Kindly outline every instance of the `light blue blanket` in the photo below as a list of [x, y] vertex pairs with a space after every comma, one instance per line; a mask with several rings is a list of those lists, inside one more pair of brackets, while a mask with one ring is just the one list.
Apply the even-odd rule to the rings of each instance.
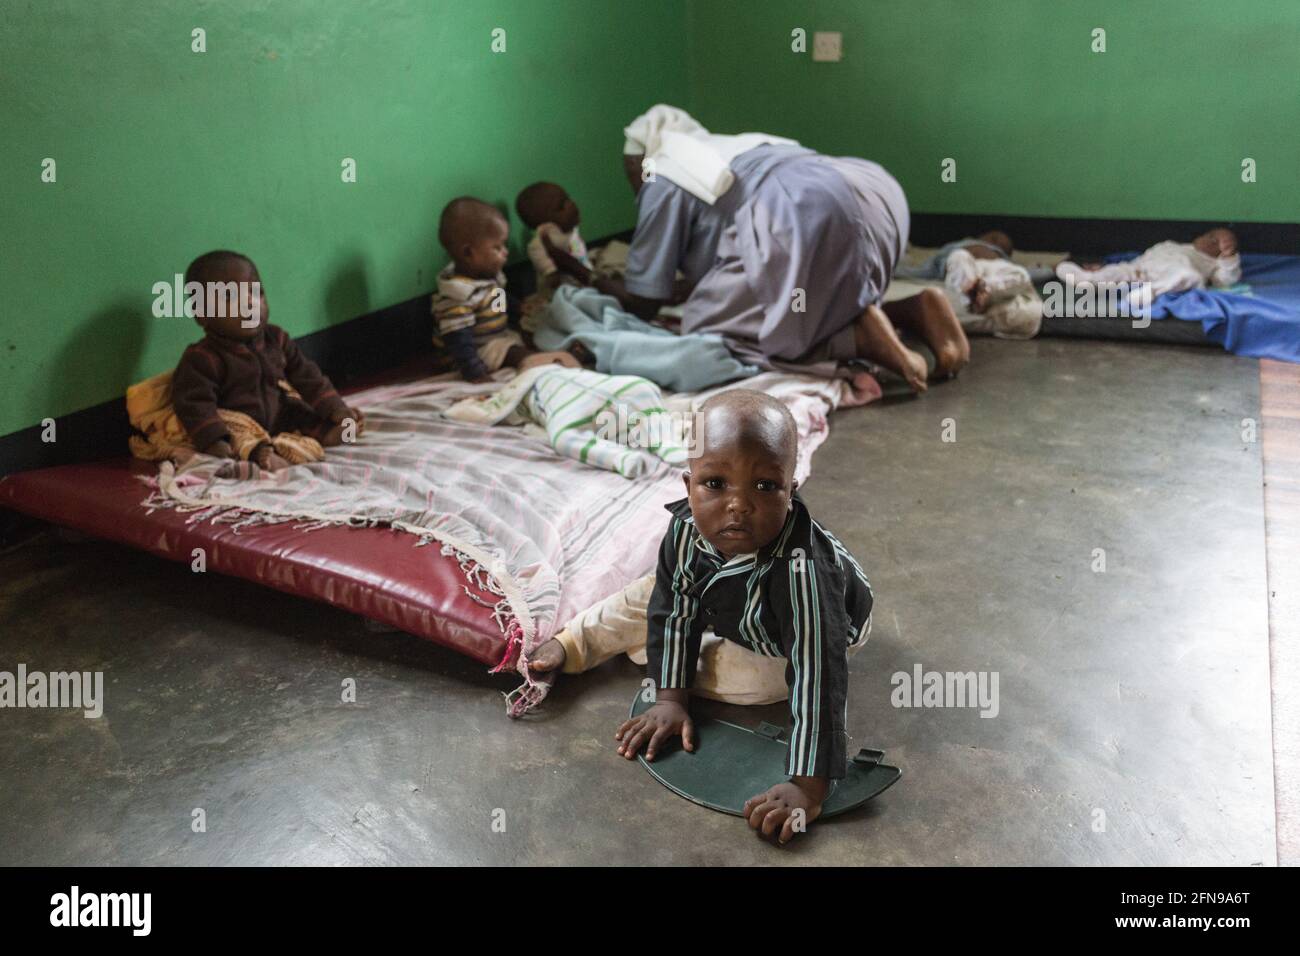
[[648, 323], [622, 310], [617, 300], [593, 289], [564, 285], [557, 289], [548, 307], [539, 314], [534, 339], [540, 350], [561, 350], [578, 340], [596, 357], [596, 370], [606, 374], [640, 376], [672, 391], [695, 391], [757, 374], [760, 369], [736, 360], [719, 334], [678, 335]]

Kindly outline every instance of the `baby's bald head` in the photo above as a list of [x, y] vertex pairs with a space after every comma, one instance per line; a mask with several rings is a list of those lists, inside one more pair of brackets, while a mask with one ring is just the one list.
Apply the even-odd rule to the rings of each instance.
[[754, 553], [772, 542], [781, 531], [793, 507], [797, 445], [797, 426], [788, 408], [767, 394], [747, 389], [729, 389], [703, 403], [695, 420], [694, 456], [684, 477], [691, 511], [700, 534], [723, 555]]
[[439, 225], [439, 240], [453, 260], [459, 274], [475, 278], [494, 278], [507, 263], [509, 230], [508, 221], [502, 212], [488, 203], [472, 197], [460, 197], [449, 203], [443, 210]]
[[491, 204], [473, 197], [460, 197], [448, 203], [441, 214], [438, 233], [440, 242], [450, 255], [455, 256], [464, 245], [473, 243], [487, 230], [505, 219], [500, 211]]
[[729, 389], [707, 400], [701, 407], [696, 421], [695, 450], [699, 457], [738, 448], [759, 452], [779, 462], [793, 476], [797, 455], [798, 432], [796, 423], [789, 409], [771, 395], [751, 389]]

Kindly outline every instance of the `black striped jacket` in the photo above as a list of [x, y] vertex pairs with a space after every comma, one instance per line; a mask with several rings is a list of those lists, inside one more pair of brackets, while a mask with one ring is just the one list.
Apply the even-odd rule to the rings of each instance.
[[845, 547], [814, 520], [798, 495], [779, 535], [753, 557], [731, 564], [697, 530], [686, 498], [666, 506], [673, 516], [660, 549], [655, 586], [648, 605], [647, 674], [659, 688], [689, 689], [695, 674], [702, 635], [707, 628], [761, 655], [786, 658], [792, 722], [788, 774], [842, 778], [846, 764], [847, 648], [866, 640], [870, 628], [873, 594], [864, 572]]

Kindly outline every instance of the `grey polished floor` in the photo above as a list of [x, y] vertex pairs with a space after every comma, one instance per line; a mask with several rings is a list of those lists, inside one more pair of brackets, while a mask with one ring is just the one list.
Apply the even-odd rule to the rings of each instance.
[[[1276, 862], [1260, 448], [1242, 441], [1241, 419], [1259, 417], [1256, 363], [1210, 350], [1055, 340], [1019, 343], [978, 340], [968, 372], [922, 397], [837, 413], [805, 494], [814, 512], [859, 556], [874, 584], [878, 605], [871, 644], [852, 660], [849, 723], [854, 745], [883, 748], [905, 777], [865, 810], [820, 825], [780, 851], [755, 839], [740, 820], [694, 807], [615, 755], [612, 733], [638, 683], [639, 671], [625, 659], [561, 683], [534, 720], [508, 722], [499, 693], [513, 684], [454, 654], [405, 635], [369, 633], [358, 619], [328, 608], [105, 544], [40, 537], [0, 557], [0, 669], [105, 670], [107, 704], [101, 720], [53, 710], [0, 710], [0, 863], [345, 863], [1268, 864]], [[968, 707], [893, 707], [893, 674], [922, 670], [997, 674], [997, 716]], [[781, 706], [731, 716], [782, 720]], [[344, 679], [356, 679], [356, 704], [339, 701]], [[195, 808], [205, 811], [206, 833], [191, 830]]]

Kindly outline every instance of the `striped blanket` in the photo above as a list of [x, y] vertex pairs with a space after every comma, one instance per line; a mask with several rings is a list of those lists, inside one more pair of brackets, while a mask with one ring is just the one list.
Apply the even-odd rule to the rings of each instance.
[[661, 462], [681, 466], [687, 460], [685, 418], [668, 413], [660, 388], [646, 379], [634, 376], [604, 374], [586, 369], [547, 365], [526, 370], [490, 397], [465, 399], [452, 406], [446, 414], [454, 420], [485, 425], [508, 424], [532, 424], [540, 430], [558, 453], [588, 465], [613, 471], [627, 478], [640, 478], [657, 471]]
[[[237, 527], [294, 520], [305, 530], [324, 525], [387, 526], [412, 534], [417, 545], [437, 542], [483, 573], [500, 600], [490, 610], [507, 640], [500, 668], [518, 670], [526, 682], [510, 699], [509, 712], [517, 717], [539, 703], [548, 690], [525, 666], [529, 653], [580, 612], [653, 569], [659, 542], [669, 518], [662, 505], [682, 495], [680, 469], [657, 458], [636, 481], [580, 463], [524, 430], [460, 422], [444, 414], [458, 400], [492, 395], [500, 383], [477, 385], [444, 378], [368, 390], [349, 397], [367, 416], [367, 431], [357, 443], [327, 450], [325, 461], [303, 464], [250, 481], [220, 476], [221, 461], [200, 455], [180, 469], [164, 461], [144, 505], [191, 511], [195, 521], [229, 522]], [[791, 406], [801, 430], [800, 479], [806, 477], [812, 450], [825, 438], [827, 412], [842, 404], [859, 404], [875, 395], [855, 395], [844, 382], [772, 373], [747, 380], [744, 385], [770, 391]], [[673, 399], [696, 404], [713, 392]]]

